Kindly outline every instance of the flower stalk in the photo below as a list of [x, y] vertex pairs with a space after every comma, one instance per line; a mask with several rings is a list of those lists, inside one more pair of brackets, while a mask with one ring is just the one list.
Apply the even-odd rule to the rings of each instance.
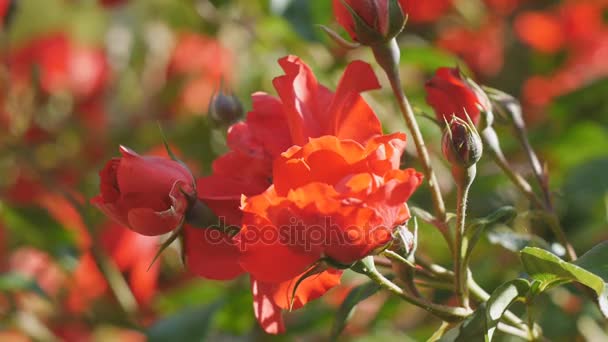
[[461, 305], [466, 308], [470, 308], [468, 285], [469, 271], [466, 262], [466, 254], [468, 247], [468, 239], [466, 235], [466, 216], [468, 196], [470, 188], [476, 176], [476, 166], [475, 164], [465, 169], [456, 166], [452, 168], [452, 173], [456, 181], [457, 187], [457, 217], [455, 233], [454, 266], [454, 273], [455, 277], [454, 281], [455, 287], [455, 291], [460, 301]]
[[[417, 153], [421, 162], [424, 174], [428, 181], [432, 197], [436, 216], [443, 225], [446, 221], [446, 212], [443, 199], [436, 176], [432, 167], [430, 158], [421, 132], [415, 117], [414, 112], [404, 91], [401, 84], [398, 66], [400, 57], [400, 51], [395, 38], [384, 44], [375, 45], [371, 47], [376, 60], [385, 72], [390, 83], [399, 107], [416, 147]], [[440, 229], [447, 241], [451, 241], [446, 235], [448, 230]]]
[[473, 314], [471, 308], [453, 307], [432, 303], [422, 298], [414, 296], [406, 292], [387, 278], [376, 269], [373, 263], [373, 258], [368, 257], [367, 260], [363, 260], [356, 263], [353, 267], [353, 269], [368, 276], [368, 277], [382, 288], [406, 301], [423, 309], [447, 322], [457, 322], [462, 320], [471, 314]]

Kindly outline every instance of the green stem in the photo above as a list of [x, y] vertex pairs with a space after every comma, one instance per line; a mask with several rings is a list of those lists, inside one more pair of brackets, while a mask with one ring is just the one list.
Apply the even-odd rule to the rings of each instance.
[[460, 300], [462, 306], [467, 308], [471, 305], [469, 304], [468, 283], [469, 273], [466, 261], [466, 254], [468, 247], [468, 239], [465, 233], [466, 225], [466, 214], [468, 197], [469, 191], [476, 174], [476, 166], [473, 165], [466, 169], [458, 166], [452, 167], [452, 173], [456, 181], [458, 191], [457, 198], [457, 210], [456, 233], [454, 253], [454, 258], [455, 292]]
[[[414, 112], [405, 94], [400, 81], [399, 68], [400, 51], [395, 38], [385, 44], [373, 46], [372, 49], [377, 62], [384, 70], [390, 83], [398, 104], [414, 142], [419, 157], [421, 162], [424, 174], [428, 181], [434, 205], [436, 215], [442, 223], [446, 223], [446, 212], [444, 203], [437, 179], [433, 170], [429, 154], [426, 148], [425, 143], [417, 123]], [[447, 232], [447, 228], [445, 229], [440, 229], [444, 236]]]
[[375, 269], [366, 269], [366, 275], [384, 289], [410, 303], [424, 309], [445, 321], [452, 322], [456, 322], [460, 321], [468, 316], [472, 313], [471, 309], [459, 307], [453, 307], [441, 305], [429, 302], [422, 298], [416, 297], [404, 291], [398, 286], [385, 277]]
[[384, 256], [390, 260], [393, 261], [400, 263], [407, 266], [411, 268], [415, 268], [416, 266], [411, 262], [406, 259], [393, 251], [389, 250], [385, 250], [381, 255]]
[[545, 207], [543, 203], [534, 192], [531, 186], [521, 175], [511, 168], [502, 151], [496, 133], [492, 127], [488, 127], [482, 131], [481, 135], [484, 142], [484, 146], [486, 147], [486, 151], [489, 151], [494, 161], [514, 184], [528, 199], [535, 206], [541, 209]]
[[[454, 273], [451, 271], [439, 265], [431, 263], [432, 262], [421, 256], [417, 256], [417, 263], [435, 275], [437, 279], [453, 282], [454, 278]], [[468, 286], [470, 293], [474, 299], [480, 302], [486, 302], [491, 296], [471, 277], [469, 277]], [[510, 311], [506, 311], [503, 316], [504, 320], [510, 324], [520, 327], [527, 325], [522, 320]]]

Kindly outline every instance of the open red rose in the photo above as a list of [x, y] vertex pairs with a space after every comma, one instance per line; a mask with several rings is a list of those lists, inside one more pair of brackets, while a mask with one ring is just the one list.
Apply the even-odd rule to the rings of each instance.
[[294, 294], [294, 288], [301, 276], [295, 277], [287, 281], [279, 283], [265, 283], [251, 278], [252, 292], [254, 300], [254, 312], [260, 324], [267, 333], [274, 334], [280, 333], [284, 331], [284, 325], [282, 315], [282, 310], [299, 309], [307, 303], [318, 298], [335, 286], [339, 285], [342, 271], [338, 270], [330, 269], [307, 278], [300, 282]]
[[[197, 180], [198, 197], [203, 201], [228, 225], [240, 226], [242, 215], [240, 204], [242, 195], [250, 196], [262, 193], [272, 184], [272, 161], [292, 145], [303, 145], [311, 137], [319, 137], [323, 135], [333, 135], [345, 139], [351, 139], [363, 143], [375, 135], [382, 134], [381, 124], [375, 114], [359, 94], [364, 91], [379, 88], [379, 83], [370, 65], [359, 61], [352, 62], [346, 69], [335, 93], [318, 83], [311, 69], [294, 55], [282, 58], [279, 62], [286, 74], [278, 77], [273, 82], [279, 95], [279, 99], [264, 93], [256, 93], [252, 96], [253, 110], [248, 113], [246, 120], [230, 126], [227, 139], [231, 151], [215, 160], [213, 164], [213, 174]], [[186, 247], [190, 269], [200, 276], [213, 279], [229, 279], [243, 272], [238, 262], [238, 250], [231, 238], [214, 236], [218, 232], [187, 229]], [[214, 245], [218, 252], [211, 249]]]
[[313, 139], [302, 147], [294, 146], [277, 159], [274, 166], [274, 185], [260, 195], [248, 198], [243, 205], [244, 216], [242, 229], [237, 238], [242, 249], [241, 265], [259, 281], [274, 283], [289, 280], [305, 271], [322, 258], [326, 257], [338, 263], [348, 265], [370, 254], [390, 241], [394, 227], [405, 222], [410, 216], [406, 202], [422, 181], [422, 175], [412, 169], [402, 170], [398, 168], [401, 155], [405, 146], [405, 137], [402, 133], [373, 138], [365, 146], [351, 140], [341, 140], [331, 135]]
[[[349, 34], [353, 40], [359, 40], [357, 36], [356, 22], [353, 15], [345, 5], [345, 2], [365, 23], [370, 29], [384, 37], [388, 36], [390, 31], [389, 8], [389, 0], [333, 0], [333, 4], [334, 14], [338, 22]], [[406, 6], [407, 0], [399, 0], [402, 11], [406, 11]]]
[[479, 121], [481, 112], [479, 108], [490, 109], [491, 107], [489, 100], [483, 91], [475, 84], [462, 76], [458, 68], [452, 68], [442, 67], [437, 70], [433, 78], [426, 82], [425, 87], [427, 94], [427, 102], [435, 111], [438, 120], [441, 122], [445, 121], [450, 122], [453, 115], [467, 121], [469, 117], [476, 125]]
[[165, 158], [153, 156], [141, 156], [122, 145], [120, 151], [123, 157], [111, 159], [100, 173], [101, 182], [100, 187], [101, 193], [90, 201], [112, 219], [138, 233], [151, 236], [164, 234], [178, 227], [183, 221], [190, 202], [189, 196], [194, 197], [194, 180], [189, 170], [178, 162]]
[[[198, 197], [203, 201], [228, 225], [241, 226], [242, 214], [240, 207], [242, 195], [253, 196], [264, 192], [273, 182], [272, 161], [294, 145], [302, 146], [311, 138], [331, 135], [344, 139], [349, 139], [363, 144], [375, 136], [382, 134], [380, 122], [372, 110], [359, 94], [363, 91], [380, 88], [379, 83], [370, 65], [359, 60], [349, 64], [334, 93], [318, 83], [311, 69], [296, 56], [286, 56], [278, 62], [286, 73], [273, 80], [279, 98], [263, 93], [255, 93], [252, 97], [253, 108], [245, 120], [230, 127], [227, 140], [230, 151], [213, 162], [213, 174], [197, 180]], [[233, 238], [216, 230], [203, 230], [186, 227], [185, 249], [188, 268], [197, 275], [213, 279], [230, 279], [244, 272], [239, 262], [240, 251]], [[263, 282], [251, 277], [255, 314], [262, 327], [269, 333], [283, 332], [281, 310], [288, 309], [287, 298], [291, 297], [294, 283], [300, 278], [296, 276], [283, 282]], [[341, 272], [329, 270], [305, 281], [296, 289], [295, 309], [320, 296], [339, 282]]]

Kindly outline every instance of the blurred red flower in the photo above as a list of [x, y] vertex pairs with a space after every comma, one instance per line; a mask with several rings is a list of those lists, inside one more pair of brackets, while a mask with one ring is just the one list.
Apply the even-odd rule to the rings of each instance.
[[438, 19], [449, 11], [452, 7], [452, 0], [401, 0], [400, 2], [408, 16], [408, 21], [415, 23], [421, 23], [432, 22]]
[[10, 4], [10, 0], [0, 0], [0, 29], [4, 23], [5, 15], [6, 17]]
[[145, 236], [132, 231], [115, 223], [109, 223], [103, 227], [100, 240], [104, 250], [112, 259], [120, 271], [127, 274], [130, 287], [135, 297], [140, 304], [148, 304], [156, 292], [161, 262], [152, 263], [160, 245], [160, 241], [159, 237]]
[[12, 82], [26, 85], [32, 85], [32, 75], [36, 74], [41, 89], [48, 94], [65, 91], [79, 99], [97, 95], [103, 89], [108, 78], [108, 64], [103, 49], [80, 44], [70, 39], [66, 33], [55, 33], [28, 41], [25, 46], [9, 51], [8, 62]]
[[230, 83], [232, 77], [233, 59], [232, 53], [221, 45], [217, 40], [196, 33], [184, 32], [179, 35], [168, 65], [168, 77], [176, 77], [184, 81], [175, 110], [178, 114], [195, 114], [206, 113], [213, 94], [219, 90], [222, 83], [226, 84]]
[[[66, 117], [61, 120], [47, 116], [45, 111], [36, 111], [38, 106], [42, 106], [49, 101], [57, 101], [80, 119], [92, 135], [99, 135], [105, 126], [105, 113], [98, 104], [109, 81], [109, 67], [104, 49], [98, 46], [85, 45], [74, 40], [66, 33], [58, 32], [31, 39], [21, 45], [10, 46], [6, 54], [9, 82], [5, 89], [0, 89], [4, 98], [0, 98], [0, 125], [12, 132], [17, 127], [17, 131], [22, 134], [26, 142], [35, 143], [53, 136], [53, 132], [58, 131], [68, 121]], [[11, 107], [1, 103], [10, 99]], [[94, 122], [95, 126], [90, 125]]]
[[437, 44], [441, 48], [460, 56], [475, 73], [486, 76], [491, 76], [497, 74], [503, 68], [504, 50], [504, 38], [505, 30], [504, 23], [498, 18], [489, 18], [485, 23], [475, 30], [463, 27], [452, 27], [441, 32]]
[[188, 169], [178, 162], [165, 158], [153, 156], [142, 156], [121, 145], [120, 150], [122, 157], [111, 159], [100, 173], [100, 194], [90, 201], [105, 213], [108, 217], [140, 234], [151, 236], [164, 234], [178, 227], [183, 221], [191, 200], [190, 195], [194, 198], [194, 178]]
[[454, 68], [440, 67], [432, 78], [426, 82], [425, 87], [427, 94], [427, 103], [434, 109], [438, 122], [450, 122], [452, 114], [466, 121], [470, 118], [476, 125], [480, 119], [480, 108], [484, 108], [489, 109], [491, 106], [487, 97], [479, 87], [463, 77], [459, 69]]
[[542, 52], [549, 53], [553, 53], [561, 49], [566, 40], [559, 18], [550, 13], [540, 12], [526, 12], [518, 16], [514, 24], [515, 30], [521, 40], [535, 49]]

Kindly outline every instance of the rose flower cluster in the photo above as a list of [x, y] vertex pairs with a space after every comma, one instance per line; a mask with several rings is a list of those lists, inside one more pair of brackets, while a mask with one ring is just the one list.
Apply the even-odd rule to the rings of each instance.
[[[405, 133], [384, 134], [378, 117], [362, 97], [360, 93], [381, 88], [371, 65], [361, 61], [353, 61], [347, 67], [334, 92], [318, 82], [309, 66], [296, 56], [288, 56], [278, 60], [284, 74], [272, 80], [277, 96], [259, 92], [252, 95], [252, 107], [245, 119], [230, 126], [227, 133], [229, 151], [215, 160], [210, 175], [196, 178], [180, 160], [153, 156], [141, 156], [126, 147], [120, 147], [121, 157], [110, 160], [100, 173], [100, 194], [91, 201], [110, 218], [142, 235], [157, 236], [168, 233], [181, 236], [185, 263], [190, 272], [209, 279], [229, 280], [246, 273], [250, 276], [255, 316], [266, 332], [276, 334], [285, 330], [281, 311], [298, 309], [339, 284], [343, 271], [367, 256], [378, 254], [390, 246], [400, 226], [404, 226], [410, 218], [407, 201], [423, 181], [423, 175], [412, 168], [400, 168], [406, 142]], [[457, 69], [441, 68], [427, 84], [428, 101], [436, 110], [438, 121], [449, 121], [454, 116], [477, 123], [482, 109], [487, 106], [477, 86], [465, 80]], [[381, 17], [374, 29], [391, 36], [387, 7], [370, 9], [355, 1], [351, 9]], [[335, 1], [334, 8], [338, 20], [357, 42], [357, 28], [342, 2]], [[375, 21], [365, 16], [364, 21]]]
[[[229, 280], [245, 272], [250, 275], [256, 318], [268, 333], [278, 333], [284, 329], [280, 310], [297, 309], [340, 283], [341, 271], [364, 257], [379, 252], [392, 241], [394, 228], [406, 223], [410, 216], [406, 202], [422, 181], [422, 175], [414, 170], [399, 168], [406, 141], [404, 133], [383, 134], [379, 120], [359, 93], [380, 87], [371, 66], [361, 61], [351, 62], [334, 92], [318, 83], [311, 69], [296, 56], [288, 56], [278, 61], [286, 74], [273, 79], [278, 97], [256, 92], [252, 98], [253, 107], [244, 121], [232, 125], [228, 130], [227, 141], [230, 151], [213, 162], [213, 174], [195, 180], [189, 170], [178, 161], [156, 157], [140, 156], [126, 147], [120, 149], [122, 157], [111, 160], [101, 172], [101, 194], [91, 201], [110, 217], [140, 234], [152, 236], [183, 229], [186, 266], [196, 274], [211, 279]], [[216, 226], [201, 226], [192, 220], [201, 205], [210, 208], [219, 220]]]

